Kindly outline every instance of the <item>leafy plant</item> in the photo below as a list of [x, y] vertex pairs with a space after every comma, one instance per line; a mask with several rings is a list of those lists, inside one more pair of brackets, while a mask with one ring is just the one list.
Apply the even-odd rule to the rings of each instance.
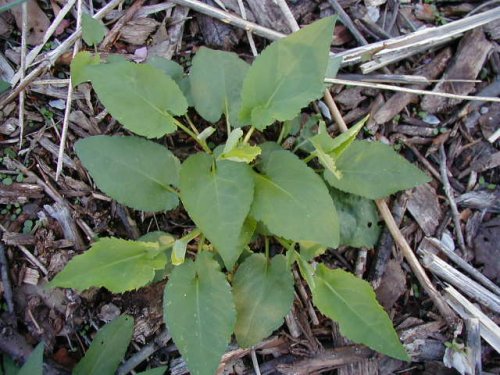
[[[73, 85], [88, 80], [109, 112], [128, 130], [148, 138], [159, 138], [180, 129], [193, 139], [203, 151], [188, 156], [182, 163], [166, 148], [152, 141], [133, 136], [95, 136], [76, 142], [76, 152], [100, 189], [121, 203], [140, 210], [163, 211], [176, 208], [180, 201], [197, 228], [181, 238], [158, 231], [134, 242], [110, 237], [98, 240], [88, 252], [77, 256], [52, 280], [51, 285], [81, 289], [96, 286], [119, 292], [136, 289], [169, 275], [164, 295], [165, 321], [192, 374], [214, 374], [233, 333], [241, 346], [250, 347], [265, 338], [281, 325], [293, 302], [294, 292], [291, 268], [295, 262], [312, 292], [314, 303], [323, 314], [337, 321], [343, 334], [384, 354], [403, 360], [409, 360], [387, 315], [377, 301], [369, 284], [339, 269], [333, 270], [322, 264], [314, 268], [312, 259], [339, 245], [373, 247], [379, 235], [378, 217], [372, 200], [429, 181], [426, 175], [397, 154], [392, 148], [381, 143], [355, 140], [364, 122], [333, 139], [322, 123], [305, 148], [302, 141], [298, 155], [284, 149], [277, 143], [250, 144], [251, 134], [283, 121], [279, 141], [283, 140], [288, 131], [299, 131], [295, 119], [303, 108], [322, 95], [335, 18], [325, 18], [267, 47], [250, 66], [233, 54], [202, 48], [193, 60], [191, 73], [188, 77], [177, 64], [156, 58], [147, 64], [135, 64], [114, 58], [104, 64], [86, 51], [77, 55], [71, 67]], [[227, 140], [212, 150], [206, 140], [217, 129], [217, 123], [200, 131], [185, 114], [191, 104], [206, 121], [214, 122], [224, 117]], [[196, 240], [198, 250], [196, 258], [186, 257], [187, 245]], [[264, 252], [255, 251], [248, 245], [259, 237], [264, 239]], [[270, 241], [282, 244], [283, 254], [270, 255]], [[303, 149], [311, 153], [305, 158]]]

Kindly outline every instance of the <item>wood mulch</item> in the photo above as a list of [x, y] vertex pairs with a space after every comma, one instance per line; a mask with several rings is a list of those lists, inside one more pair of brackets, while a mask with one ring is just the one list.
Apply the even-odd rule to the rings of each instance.
[[[337, 23], [331, 51], [344, 57], [342, 67], [330, 90], [337, 112], [320, 100], [316, 107], [335, 132], [343, 121], [349, 126], [370, 113], [364, 137], [388, 143], [434, 178], [430, 183], [377, 202], [387, 222], [393, 220], [393, 228], [385, 229], [374, 249], [340, 248], [325, 255], [327, 263], [350, 270], [374, 285], [379, 301], [389, 314], [413, 362], [405, 364], [343, 339], [336, 324], [313, 309], [308, 288], [296, 273], [296, 301], [282, 328], [251, 350], [232, 345], [222, 359], [219, 374], [455, 374], [500, 374], [500, 287], [500, 166], [500, 74], [500, 8], [496, 1], [454, 1], [340, 0], [266, 0], [239, 2], [235, 0], [100, 1], [82, 3], [85, 12], [103, 14], [108, 33], [98, 49], [102, 54], [117, 53], [138, 62], [153, 54], [175, 60], [189, 70], [191, 58], [200, 46], [232, 51], [249, 61], [271, 41], [294, 30], [294, 20], [301, 26], [336, 13], [342, 21]], [[27, 2], [27, 23], [23, 26], [21, 5], [0, 15], [0, 78], [13, 84], [0, 98], [0, 352], [22, 362], [41, 339], [46, 343], [47, 373], [68, 374], [84, 353], [97, 329], [123, 312], [135, 317], [134, 338], [120, 373], [168, 364], [172, 375], [189, 373], [162, 322], [162, 283], [117, 296], [101, 288], [78, 293], [71, 290], [48, 290], [43, 287], [74, 255], [82, 253], [97, 236], [115, 236], [134, 239], [151, 230], [163, 230], [180, 236], [193, 226], [182, 209], [155, 215], [129, 210], [99, 192], [75, 156], [73, 145], [77, 140], [95, 134], [117, 134], [124, 131], [96, 99], [89, 85], [82, 85], [73, 93], [63, 156], [59, 157], [64, 115], [68, 100], [68, 80], [76, 29], [76, 1], [48, 0]], [[181, 158], [196, 146], [177, 133], [168, 139]], [[455, 95], [497, 98], [497, 101], [465, 100]], [[284, 141], [291, 146], [300, 141], [300, 134]], [[272, 129], [263, 135], [268, 139], [277, 139]], [[430, 33], [422, 32], [422, 27], [440, 27]], [[428, 92], [400, 92], [398, 87]], [[58, 159], [63, 173], [56, 179]], [[311, 113], [303, 115], [305, 125]]]

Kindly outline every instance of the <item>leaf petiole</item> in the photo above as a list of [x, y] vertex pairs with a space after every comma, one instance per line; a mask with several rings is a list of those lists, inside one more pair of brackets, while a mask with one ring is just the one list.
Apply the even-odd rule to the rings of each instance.
[[187, 134], [200, 145], [205, 152], [212, 155], [212, 151], [208, 146], [205, 140], [201, 139], [199, 139], [195, 133], [190, 129], [183, 124], [181, 122], [174, 118], [174, 122], [178, 128], [179, 127], [182, 130]]
[[252, 125], [246, 134], [244, 138], [242, 143], [245, 144], [247, 144], [250, 139], [252, 135], [255, 130], [255, 127], [253, 126]]

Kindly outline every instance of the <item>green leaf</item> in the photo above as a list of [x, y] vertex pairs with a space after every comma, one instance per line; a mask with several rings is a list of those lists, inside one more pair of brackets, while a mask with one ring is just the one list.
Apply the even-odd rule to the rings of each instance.
[[330, 192], [334, 201], [339, 216], [340, 226], [340, 244], [358, 248], [362, 247], [373, 248], [377, 242], [382, 228], [378, 224], [379, 218], [377, 208], [373, 201], [362, 197], [342, 192], [332, 188]]
[[246, 144], [239, 144], [229, 152], [221, 155], [221, 159], [229, 160], [237, 162], [247, 163], [248, 164], [252, 162], [261, 152], [261, 148], [257, 146], [253, 146]]
[[191, 91], [190, 87], [189, 78], [184, 72], [183, 67], [174, 61], [158, 56], [153, 56], [150, 58], [148, 58], [147, 63], [163, 71], [167, 75], [174, 80], [179, 87], [186, 99], [189, 106], [193, 106], [193, 101], [191, 95]]
[[94, 55], [87, 51], [81, 51], [74, 57], [72, 61], [70, 66], [71, 76], [71, 81], [73, 88], [81, 83], [92, 80], [87, 70], [87, 67], [93, 65], [98, 65], [100, 62], [100, 56], [97, 54]]
[[176, 157], [167, 149], [159, 144], [136, 137], [102, 136], [95, 136], [78, 141], [75, 148], [78, 156], [93, 178], [98, 187], [104, 192], [119, 202], [135, 209], [147, 211], [160, 211], [174, 209], [179, 203], [177, 195], [171, 185], [175, 186], [178, 184], [180, 163]]
[[324, 183], [319, 176], [302, 161], [290, 152], [282, 150], [270, 152], [261, 164], [262, 174], [255, 173], [255, 195], [250, 214], [254, 218], [262, 222], [272, 233], [294, 241], [312, 241], [330, 247], [336, 247], [339, 242], [339, 224], [336, 211], [332, 200]]
[[208, 252], [201, 252], [194, 263], [190, 259], [174, 269], [164, 291], [164, 311], [166, 323], [176, 345], [187, 364], [192, 375], [214, 375], [221, 358], [227, 347], [237, 318], [230, 286], [226, 280], [225, 275], [219, 270], [219, 265]]
[[[323, 246], [313, 242], [307, 241], [301, 241], [299, 242], [300, 250], [300, 254], [303, 259], [307, 261], [309, 261], [315, 258], [316, 257], [321, 255], [326, 252], [327, 248]], [[338, 209], [335, 201], [335, 205], [338, 213]], [[342, 229], [342, 221], [341, 221], [340, 220], [340, 224]], [[339, 215], [339, 219], [341, 220], [340, 213]]]
[[141, 372], [137, 373], [137, 375], [164, 375], [166, 372], [168, 368], [168, 366], [160, 366], [162, 367], [158, 367]]
[[116, 370], [123, 359], [133, 334], [134, 321], [130, 316], [122, 315], [107, 324], [99, 330], [82, 360], [77, 364], [72, 373], [74, 375], [114, 375]]
[[335, 56], [337, 55], [333, 56], [330, 56], [328, 62], [325, 78], [335, 78], [337, 75], [339, 69], [340, 69], [343, 58], [340, 56]]
[[138, 241], [143, 242], [152, 242], [157, 243], [159, 247], [158, 246], [159, 251], [164, 251], [172, 247], [175, 241], [175, 237], [168, 233], [161, 231], [154, 231], [146, 234], [138, 238]]
[[16, 364], [11, 358], [4, 354], [2, 364], [3, 362], [3, 366], [5, 373], [4, 375], [17, 375], [18, 372], [20, 368]]
[[324, 176], [328, 183], [334, 187], [343, 191], [359, 195], [371, 199], [378, 199], [389, 195], [398, 191], [407, 189], [430, 181], [429, 177], [399, 155], [390, 147], [379, 142], [354, 141], [336, 161], [337, 168], [340, 173], [340, 178], [326, 170]]
[[178, 83], [184, 76], [184, 72], [183, 68], [179, 64], [174, 61], [158, 56], [153, 56], [147, 59], [147, 63], [162, 71], [171, 78]]
[[227, 121], [233, 126], [247, 125], [239, 122], [239, 113], [241, 106], [240, 94], [245, 76], [249, 67], [247, 63], [239, 58], [236, 54], [228, 52], [214, 50], [203, 47], [198, 50], [193, 60], [190, 75], [191, 92], [195, 107], [198, 113], [206, 120], [213, 123], [217, 122], [223, 113]]
[[86, 13], [82, 13], [82, 37], [86, 44], [90, 46], [97, 45], [103, 40], [107, 30], [103, 23], [99, 20], [95, 19], [90, 15]]
[[188, 158], [182, 165], [180, 173], [180, 182], [181, 198], [185, 208], [194, 222], [201, 230], [221, 255], [228, 270], [232, 269], [242, 250], [239, 239], [243, 224], [249, 211], [253, 197], [254, 185], [251, 168], [247, 164], [223, 160], [215, 162], [211, 156], [203, 153], [199, 153]]
[[228, 160], [239, 162], [250, 163], [261, 153], [261, 148], [257, 146], [252, 146], [248, 144], [239, 142], [244, 132], [238, 128], [231, 131], [229, 135], [221, 155], [220, 154], [219, 159]]
[[177, 266], [183, 263], [184, 263], [185, 259], [186, 250], [187, 250], [188, 241], [187, 241], [180, 239], [175, 241], [173, 246], [172, 249], [171, 260], [173, 265]]
[[303, 107], [321, 96], [324, 88], [323, 82], [327, 66], [330, 46], [335, 21], [335, 17], [328, 17], [314, 23], [291, 35], [273, 43], [258, 56], [250, 68], [243, 83], [242, 96], [242, 105], [240, 116], [241, 123], [250, 123], [261, 131], [276, 120], [284, 121], [293, 119]]
[[283, 255], [275, 255], [270, 262], [263, 254], [253, 254], [240, 265], [234, 277], [233, 286], [233, 293], [237, 314], [235, 334], [239, 344], [243, 347], [249, 347], [258, 343], [263, 339], [267, 337], [276, 329], [282, 325], [284, 318], [291, 308], [294, 298], [294, 281], [290, 270], [287, 266], [286, 259]]
[[176, 120], [172, 117], [183, 115], [187, 112], [187, 102], [181, 91], [175, 82], [160, 70], [148, 64], [136, 64], [127, 62], [104, 64], [88, 66], [87, 70], [92, 82], [93, 87], [99, 98], [111, 115], [123, 124], [123, 126], [135, 133], [150, 138], [157, 138], [176, 130]]
[[6, 91], [11, 87], [9, 82], [2, 80], [0, 80], [0, 94]]
[[18, 375], [43, 375], [43, 356], [45, 344], [41, 341], [35, 348], [17, 374]]
[[312, 290], [313, 302], [323, 314], [339, 323], [341, 333], [354, 342], [366, 345], [379, 352], [401, 360], [408, 361], [409, 357], [399, 340], [389, 317], [377, 301], [373, 290], [369, 284], [349, 273], [339, 269], [332, 270], [319, 263], [314, 279], [315, 286]]
[[86, 252], [73, 258], [59, 274], [48, 284], [52, 287], [65, 287], [83, 290], [92, 287], [104, 287], [114, 293], [120, 293], [142, 287], [152, 280], [156, 270], [164, 268], [167, 262], [164, 252], [160, 252], [158, 243], [149, 242], [129, 241], [116, 238], [104, 238], [99, 240]]

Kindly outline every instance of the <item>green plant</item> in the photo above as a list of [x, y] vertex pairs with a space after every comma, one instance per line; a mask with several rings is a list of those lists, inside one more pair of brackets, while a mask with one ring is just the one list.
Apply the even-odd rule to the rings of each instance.
[[[101, 286], [118, 293], [139, 288], [169, 275], [164, 295], [165, 321], [192, 374], [214, 374], [234, 331], [238, 344], [247, 347], [254, 345], [278, 328], [291, 307], [294, 296], [291, 268], [295, 263], [311, 289], [314, 303], [322, 313], [337, 321], [343, 334], [380, 352], [404, 360], [409, 359], [387, 315], [377, 301], [369, 284], [340, 269], [333, 270], [322, 264], [314, 268], [312, 258], [340, 245], [373, 247], [380, 231], [374, 200], [428, 181], [428, 177], [387, 146], [380, 143], [355, 140], [363, 121], [336, 138], [330, 137], [323, 123], [302, 150], [311, 150], [304, 160], [276, 143], [250, 144], [251, 135], [276, 123], [284, 123], [279, 139], [296, 126], [291, 123], [305, 106], [322, 95], [334, 20], [327, 17], [271, 45], [250, 66], [234, 54], [202, 48], [194, 58], [189, 77], [175, 62], [159, 59], [147, 64], [135, 64], [115, 58], [102, 64], [97, 56], [84, 51], [77, 55], [71, 66], [73, 86], [89, 80], [106, 109], [127, 129], [146, 138], [159, 138], [180, 129], [192, 138], [203, 151], [191, 155], [181, 163], [169, 150], [157, 143], [135, 136], [96, 136], [77, 141], [76, 152], [100, 189], [119, 202], [139, 210], [164, 211], [176, 208], [180, 201], [197, 228], [179, 240], [169, 233], [153, 232], [135, 241], [112, 238], [101, 238], [85, 253], [74, 258], [51, 282], [52, 286], [82, 289]], [[205, 120], [215, 123], [224, 115], [228, 140], [212, 150], [205, 141], [216, 128], [211, 126], [200, 132], [185, 113], [192, 105]], [[253, 252], [248, 245], [257, 237], [264, 238], [264, 252]], [[196, 239], [198, 251], [195, 260], [186, 257], [186, 245]], [[284, 253], [270, 256], [270, 240], [281, 244]], [[320, 174], [307, 165], [319, 160]]]
[[[72, 375], [113, 375], [124, 357], [133, 333], [134, 322], [132, 318], [126, 315], [123, 315], [116, 318], [101, 328], [96, 335], [84, 356], [72, 371]], [[43, 359], [44, 345], [41, 341], [33, 351], [23, 366], [19, 368], [12, 360], [5, 356], [0, 367], [0, 375], [42, 375], [43, 371]], [[163, 375], [168, 367], [161, 366], [138, 373], [138, 375]]]

